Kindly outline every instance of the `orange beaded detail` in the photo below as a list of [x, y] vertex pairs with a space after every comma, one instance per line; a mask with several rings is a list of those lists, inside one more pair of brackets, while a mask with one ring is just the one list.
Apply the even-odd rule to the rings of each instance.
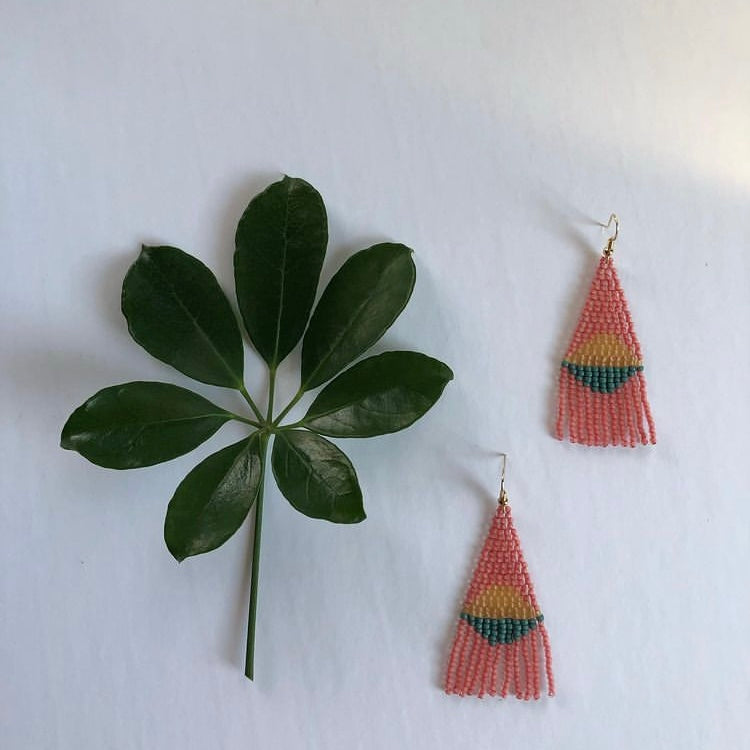
[[601, 259], [574, 335], [561, 365], [559, 380], [558, 409], [555, 434], [561, 441], [567, 433], [571, 442], [594, 446], [652, 444], [656, 442], [655, 429], [647, 397], [640, 346], [612, 258], [605, 254]]
[[510, 691], [519, 699], [539, 699], [545, 680], [548, 695], [555, 695], [549, 641], [511, 515], [510, 506], [499, 504], [476, 566], [461, 612], [445, 676], [445, 691], [450, 694], [506, 697]]

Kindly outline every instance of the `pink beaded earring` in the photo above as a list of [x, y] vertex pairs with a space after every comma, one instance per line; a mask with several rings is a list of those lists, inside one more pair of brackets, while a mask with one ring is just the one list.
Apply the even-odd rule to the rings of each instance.
[[548, 695], [553, 696], [555, 691], [549, 640], [513, 522], [504, 483], [507, 456], [501, 453], [503, 461], [498, 505], [462, 606], [445, 676], [444, 689], [447, 694], [506, 697], [510, 693], [523, 700], [539, 699], [545, 682]]
[[641, 350], [614, 263], [613, 254], [619, 231], [619, 219], [612, 213], [605, 229], [615, 223], [615, 232], [607, 241], [575, 332], [561, 365], [559, 380], [558, 408], [555, 435], [561, 441], [567, 433], [571, 442], [592, 446], [631, 446], [656, 442], [655, 429], [647, 397]]

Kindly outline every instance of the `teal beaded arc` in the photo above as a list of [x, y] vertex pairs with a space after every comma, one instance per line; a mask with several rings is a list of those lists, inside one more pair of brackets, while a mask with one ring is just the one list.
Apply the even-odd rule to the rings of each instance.
[[562, 366], [568, 370], [577, 381], [588, 387], [594, 392], [605, 393], [612, 393], [625, 383], [630, 377], [643, 370], [643, 365], [630, 365], [621, 367], [592, 365], [581, 365], [563, 359]]
[[463, 611], [459, 617], [464, 620], [479, 634], [488, 640], [491, 646], [500, 643], [508, 644], [518, 640], [536, 628], [539, 623], [544, 619], [541, 613], [533, 617], [524, 619], [483, 617], [478, 617]]

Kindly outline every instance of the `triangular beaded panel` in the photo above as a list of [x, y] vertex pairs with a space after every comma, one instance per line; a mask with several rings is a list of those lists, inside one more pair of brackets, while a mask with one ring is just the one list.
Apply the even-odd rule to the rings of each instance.
[[554, 694], [549, 641], [513, 522], [509, 506], [499, 504], [471, 580], [462, 608], [445, 678], [445, 692], [463, 695], [499, 695], [503, 698], [510, 692], [520, 699], [540, 698], [544, 678], [549, 695]]
[[641, 350], [615, 266], [611, 256], [602, 256], [577, 326], [560, 368], [556, 438], [563, 439], [567, 433], [571, 442], [594, 446], [647, 444], [656, 442], [654, 426], [647, 397]]

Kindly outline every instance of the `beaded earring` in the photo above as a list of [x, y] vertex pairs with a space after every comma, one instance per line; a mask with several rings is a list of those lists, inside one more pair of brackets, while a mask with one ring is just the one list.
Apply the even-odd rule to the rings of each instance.
[[549, 640], [513, 522], [504, 483], [507, 456], [501, 453], [503, 461], [498, 505], [462, 606], [445, 676], [444, 689], [447, 694], [506, 697], [510, 693], [523, 700], [539, 699], [545, 679], [547, 694], [553, 696], [555, 691]]
[[555, 434], [561, 441], [567, 433], [571, 442], [592, 446], [631, 446], [656, 442], [654, 423], [648, 403], [641, 351], [618, 275], [614, 265], [613, 255], [619, 231], [619, 220], [613, 213], [605, 228], [615, 225], [615, 232], [607, 241], [576, 329], [561, 365], [559, 380], [558, 409]]

